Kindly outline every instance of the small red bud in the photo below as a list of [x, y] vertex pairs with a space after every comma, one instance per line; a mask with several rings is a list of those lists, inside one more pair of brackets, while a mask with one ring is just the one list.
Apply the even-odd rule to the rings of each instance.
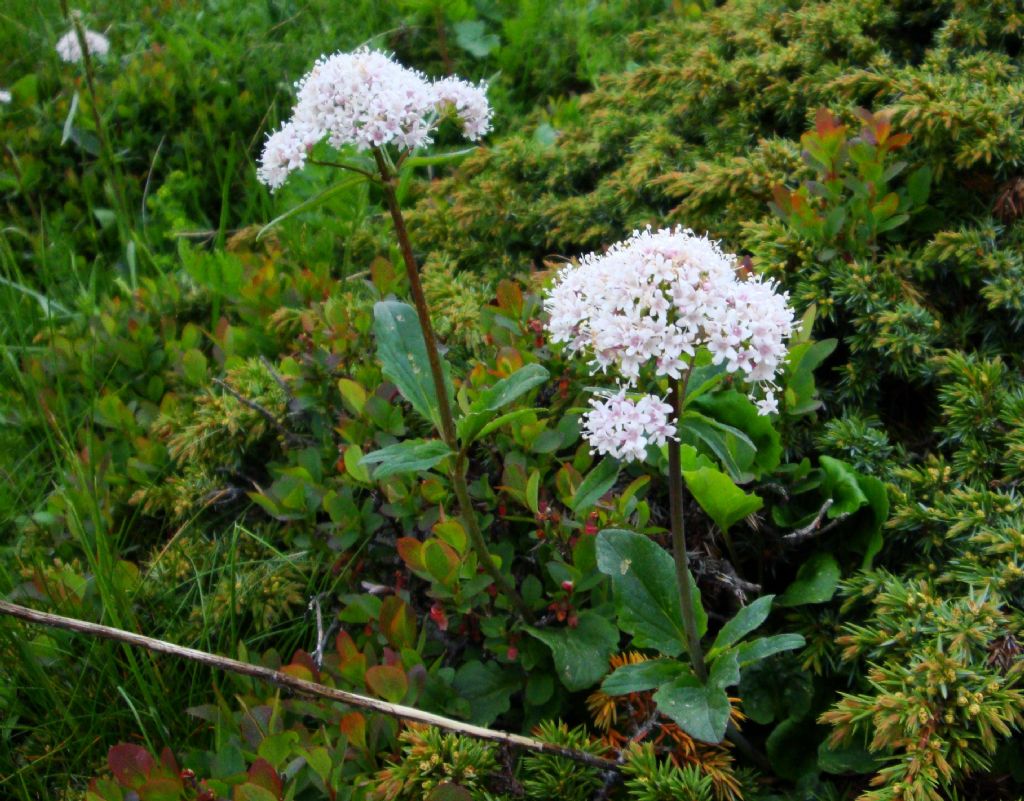
[[562, 589], [567, 592], [571, 593], [574, 588], [574, 582], [570, 580], [566, 580], [561, 583]]
[[514, 646], [510, 646], [507, 650], [506, 656], [509, 661], [515, 661], [518, 656], [518, 649]]
[[576, 628], [579, 622], [578, 617], [575, 612], [568, 614], [567, 623], [568, 627], [572, 628]]
[[441, 631], [447, 631], [449, 623], [445, 612], [443, 608], [439, 603], [435, 603], [431, 608], [429, 614], [431, 618]]
[[507, 509], [505, 504], [499, 504], [497, 508], [497, 512], [499, 516], [504, 517], [507, 513]]
[[497, 597], [498, 592], [498, 588], [492, 584], [487, 587], [487, 593], [493, 598]]

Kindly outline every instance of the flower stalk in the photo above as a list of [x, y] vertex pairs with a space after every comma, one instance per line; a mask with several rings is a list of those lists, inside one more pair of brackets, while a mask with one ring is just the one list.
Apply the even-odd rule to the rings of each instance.
[[[695, 675], [702, 683], [706, 682], [708, 674], [701, 645], [693, 597], [693, 578], [689, 569], [689, 560], [685, 537], [684, 504], [684, 487], [681, 466], [680, 446], [678, 438], [671, 438], [668, 442], [670, 508], [670, 524], [676, 576], [686, 636], [687, 649]], [[678, 421], [681, 417], [686, 388], [691, 373], [688, 369], [683, 379], [671, 379], [670, 384], [670, 397], [669, 402], [673, 409], [674, 418]]]
[[381, 148], [374, 148], [372, 152], [380, 175], [382, 191], [393, 222], [405, 266], [411, 293], [425, 344], [433, 384], [437, 400], [443, 441], [457, 455], [451, 477], [462, 520], [472, 548], [480, 564], [492, 579], [499, 591], [509, 599], [526, 621], [532, 618], [531, 610], [513, 585], [495, 565], [473, 508], [466, 477], [467, 471], [467, 457], [465, 451], [459, 448], [455, 423], [445, 386], [443, 371], [427, 303], [420, 279], [419, 272], [396, 192], [396, 178]]

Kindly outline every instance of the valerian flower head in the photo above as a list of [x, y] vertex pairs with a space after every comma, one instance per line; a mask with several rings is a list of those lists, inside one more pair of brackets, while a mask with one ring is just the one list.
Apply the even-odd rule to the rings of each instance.
[[298, 95], [289, 121], [267, 139], [258, 172], [259, 179], [273, 189], [280, 187], [291, 172], [302, 167], [311, 148], [324, 139], [333, 147], [354, 146], [358, 152], [390, 145], [407, 150], [427, 145], [438, 122], [448, 116], [456, 117], [468, 139], [475, 141], [490, 129], [492, 112], [486, 97], [486, 84], [474, 85], [457, 78], [446, 78], [432, 83], [422, 73], [404, 67], [382, 52], [362, 48], [352, 53], [338, 53], [320, 58], [309, 73], [297, 82]]
[[622, 461], [644, 460], [648, 445], [663, 445], [676, 434], [676, 429], [668, 417], [672, 414], [672, 407], [655, 396], [645, 395], [635, 399], [628, 398], [623, 389], [605, 401], [590, 399], [592, 410], [582, 416], [583, 433], [597, 453], [610, 455]]
[[[76, 31], [72, 29], [63, 35], [56, 44], [55, 49], [61, 59], [68, 63], [77, 63], [83, 59], [83, 52]], [[109, 52], [110, 42], [104, 35], [90, 30], [83, 30], [83, 36], [86, 46], [91, 56], [104, 57]]]
[[[642, 376], [678, 378], [689, 369], [699, 348], [706, 348], [714, 365], [720, 364], [752, 385], [752, 399], [762, 385], [767, 391], [757, 405], [761, 415], [778, 411], [772, 383], [786, 354], [786, 341], [796, 328], [787, 293], [780, 292], [775, 282], [753, 275], [739, 275], [735, 256], [724, 253], [716, 243], [679, 227], [672, 229], [638, 231], [603, 254], [590, 254], [562, 270], [544, 303], [553, 342], [566, 343], [568, 351], [589, 354], [592, 370], [613, 371], [625, 387], [635, 386]], [[620, 432], [608, 415], [613, 407], [604, 404], [597, 419], [602, 424], [588, 423], [588, 432]], [[604, 447], [612, 454], [610, 435], [589, 437], [596, 450]], [[624, 451], [642, 459], [640, 445], [632, 445]], [[621, 403], [613, 409], [628, 411]]]

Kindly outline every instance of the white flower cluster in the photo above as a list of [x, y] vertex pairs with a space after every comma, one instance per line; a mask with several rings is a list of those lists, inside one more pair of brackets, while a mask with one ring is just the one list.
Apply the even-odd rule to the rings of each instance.
[[[729, 373], [739, 373], [756, 389], [764, 385], [764, 397], [756, 402], [761, 415], [778, 411], [772, 382], [785, 356], [787, 339], [796, 329], [787, 294], [779, 291], [775, 282], [751, 275], [743, 277], [737, 272], [736, 256], [724, 253], [716, 243], [682, 228], [638, 231], [603, 254], [588, 254], [576, 265], [565, 268], [545, 301], [553, 341], [566, 343], [570, 352], [590, 352], [594, 369], [615, 370], [626, 387], [635, 385], [648, 364], [654, 376], [681, 377], [698, 349], [706, 346], [715, 365], [724, 363]], [[599, 417], [602, 432], [622, 431], [605, 417]], [[588, 417], [588, 431], [597, 429]]]
[[[72, 29], [63, 35], [56, 44], [55, 49], [61, 59], [68, 63], [77, 63], [83, 59], [83, 54], [76, 31]], [[83, 30], [83, 37], [90, 55], [101, 57], [106, 56], [110, 48], [110, 42], [104, 35], [90, 30]]]
[[383, 53], [362, 48], [352, 53], [339, 53], [318, 59], [312, 71], [297, 83], [298, 95], [290, 120], [266, 140], [258, 172], [259, 179], [273, 189], [280, 187], [291, 172], [304, 166], [309, 148], [326, 138], [332, 146], [354, 145], [357, 150], [364, 151], [390, 144], [407, 150], [430, 143], [432, 132], [440, 119], [450, 115], [456, 116], [466, 136], [475, 142], [490, 129], [492, 112], [486, 96], [486, 84], [474, 85], [460, 79], [451, 77], [432, 82], [419, 72], [404, 67]]
[[645, 395], [635, 400], [626, 397], [625, 390], [603, 402], [596, 399], [591, 399], [592, 410], [582, 417], [584, 435], [597, 453], [610, 455], [622, 461], [636, 460], [641, 461], [645, 458], [648, 445], [653, 444], [660, 446], [676, 435], [676, 429], [669, 419], [673, 409], [670, 405], [651, 395]]
[[9, 104], [12, 100], [12, 96], [10, 91], [4, 90], [0, 90], [0, 103]]

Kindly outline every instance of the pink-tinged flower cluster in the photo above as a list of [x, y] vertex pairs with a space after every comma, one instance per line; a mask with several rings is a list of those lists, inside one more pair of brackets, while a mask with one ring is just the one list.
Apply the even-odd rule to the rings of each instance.
[[[56, 44], [55, 49], [61, 59], [68, 63], [77, 63], [83, 59], [83, 52], [76, 31], [72, 29], [63, 35]], [[83, 30], [83, 36], [86, 46], [91, 56], [103, 57], [109, 52], [110, 46], [109, 40], [102, 34], [89, 30]]]
[[627, 398], [623, 389], [605, 401], [594, 399], [590, 401], [592, 410], [582, 416], [583, 433], [597, 453], [610, 455], [622, 461], [644, 460], [648, 445], [663, 445], [676, 434], [675, 425], [670, 422], [672, 407], [655, 396], [645, 395], [635, 399]]
[[743, 278], [737, 273], [735, 256], [723, 252], [716, 243], [682, 228], [638, 231], [603, 254], [590, 254], [563, 270], [544, 304], [550, 316], [548, 326], [554, 341], [567, 343], [569, 350], [590, 352], [595, 369], [614, 369], [628, 385], [636, 384], [642, 369], [652, 364], [654, 376], [680, 377], [700, 346], [710, 350], [714, 364], [724, 364], [730, 373], [740, 372], [750, 384], [771, 383], [786, 354], [786, 341], [796, 328], [787, 293], [779, 292], [776, 283], [751, 274]]
[[340, 53], [320, 58], [310, 72], [297, 83], [298, 95], [289, 121], [267, 139], [258, 172], [259, 179], [273, 189], [280, 187], [291, 172], [304, 166], [309, 148], [325, 139], [334, 148], [352, 144], [359, 152], [390, 145], [403, 149], [413, 149], [428, 144], [438, 121], [446, 116], [456, 116], [466, 137], [475, 142], [490, 129], [492, 112], [486, 96], [486, 84], [474, 85], [457, 78], [447, 78], [432, 82], [419, 72], [404, 67], [383, 53], [362, 48], [352, 53]]
[[[777, 412], [773, 381], [786, 355], [786, 342], [796, 328], [787, 293], [780, 292], [774, 281], [737, 272], [736, 256], [724, 253], [716, 243], [682, 228], [638, 231], [603, 254], [590, 254], [562, 271], [544, 304], [553, 341], [567, 344], [569, 351], [589, 354], [593, 370], [612, 371], [626, 387], [635, 386], [642, 376], [679, 378], [688, 370], [699, 348], [706, 348], [716, 366], [720, 364], [749, 383], [760, 414]], [[627, 421], [631, 427], [616, 426], [612, 413], [630, 411], [622, 402], [600, 405], [600, 414], [588, 413], [587, 434], [595, 449], [632, 454], [642, 454], [646, 429]], [[616, 436], [627, 437], [630, 445], [611, 446]]]

